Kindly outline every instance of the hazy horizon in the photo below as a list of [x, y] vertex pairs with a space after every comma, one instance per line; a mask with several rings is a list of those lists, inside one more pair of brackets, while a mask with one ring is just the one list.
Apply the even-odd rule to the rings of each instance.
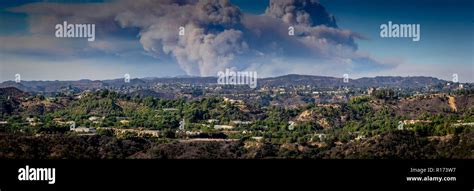
[[[52, 79], [40, 79], [42, 80], [34, 79], [21, 79], [22, 82], [26, 81], [27, 82], [52, 82], [57, 81], [61, 82], [72, 81], [80, 81], [84, 80], [93, 81], [99, 81], [120, 80], [124, 80], [123, 76], [122, 78], [115, 78], [93, 79], [89, 78], [77, 79], [66, 79], [62, 80]], [[216, 76], [197, 76], [181, 75], [178, 75], [174, 76], [158, 76], [152, 77], [154, 76], [140, 77], [133, 77], [132, 75], [131, 80], [138, 79], [142, 80], [143, 79], [156, 79], [179, 78], [219, 78]], [[351, 80], [355, 80], [363, 78], [395, 77], [408, 78], [415, 78], [419, 77], [424, 78], [434, 78], [445, 81], [452, 82], [452, 81], [439, 78], [431, 76], [372, 76], [368, 77], [364, 76], [366, 77], [352, 77], [348, 78]], [[284, 75], [261, 77], [259, 75], [258, 79], [276, 78], [281, 77], [292, 75], [309, 76], [314, 77], [318, 77], [337, 78], [342, 79], [345, 77], [331, 76], [318, 75], [300, 74], [284, 74]], [[16, 80], [12, 79], [10, 80], [0, 81], [0, 83], [9, 82], [16, 82], [14, 81]], [[474, 82], [458, 82], [461, 83], [466, 83], [470, 84]]]

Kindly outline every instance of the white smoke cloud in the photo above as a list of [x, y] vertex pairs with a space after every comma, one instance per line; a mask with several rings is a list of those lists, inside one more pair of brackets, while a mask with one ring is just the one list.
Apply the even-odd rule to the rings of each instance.
[[[151, 4], [145, 3], [140, 3], [139, 5], [118, 14], [116, 20], [120, 23], [122, 27], [138, 27], [141, 29], [140, 36], [140, 40], [145, 50], [155, 53], [156, 55], [171, 54], [185, 72], [191, 75], [198, 75], [205, 76], [214, 75], [219, 71], [229, 66], [236, 56], [244, 52], [248, 48], [241, 31], [232, 27], [239, 24], [241, 13], [239, 9], [228, 2], [223, 0], [207, 0], [205, 1], [170, 1]], [[185, 27], [185, 36], [179, 36], [178, 33], [181, 26]]]
[[271, 0], [269, 6], [266, 10], [265, 15], [275, 18], [281, 19], [283, 21], [288, 24], [296, 25], [300, 24], [310, 26], [324, 25], [337, 28], [336, 22], [334, 16], [330, 15], [320, 3], [315, 0]]
[[[97, 44], [88, 43], [88, 48], [104, 51], [109, 47], [127, 43], [105, 43], [102, 37], [120, 30], [135, 28], [139, 30], [139, 41], [145, 51], [151, 53], [155, 57], [170, 57], [189, 75], [209, 76], [227, 68], [248, 69], [257, 68], [264, 69], [263, 64], [278, 68], [271, 69], [276, 76], [288, 71], [281, 63], [272, 64], [272, 60], [287, 61], [287, 66], [291, 66], [292, 60], [304, 60], [297, 67], [310, 68], [318, 68], [343, 67], [353, 69], [358, 67], [383, 69], [393, 67], [393, 63], [387, 63], [365, 54], [358, 53], [356, 41], [362, 36], [348, 30], [339, 29], [333, 16], [328, 13], [322, 5], [313, 0], [272, 0], [264, 15], [254, 15], [242, 13], [239, 8], [233, 5], [227, 0], [139, 0], [133, 1], [120, 0], [103, 4], [63, 4], [41, 3], [30, 4], [12, 9], [12, 11], [26, 13], [30, 16], [30, 32], [35, 34], [52, 35], [54, 30], [52, 26], [65, 20], [71, 23], [94, 23], [97, 27]], [[295, 26], [295, 36], [288, 36], [288, 28], [291, 24]], [[179, 36], [179, 30], [181, 26], [185, 27], [185, 36]], [[113, 51], [123, 49], [109, 48]]]

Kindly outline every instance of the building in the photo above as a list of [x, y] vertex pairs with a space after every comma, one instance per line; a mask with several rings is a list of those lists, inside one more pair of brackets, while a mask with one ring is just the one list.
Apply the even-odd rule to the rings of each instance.
[[250, 121], [245, 121], [235, 120], [231, 122], [234, 124], [239, 125], [239, 124], [244, 125], [249, 125], [253, 123]]
[[27, 123], [31, 126], [41, 125], [43, 123], [39, 122], [38, 122], [37, 118], [31, 117], [27, 117], [26, 120]]
[[215, 119], [210, 119], [209, 118], [208, 123], [216, 123], [220, 121], [216, 119]]
[[124, 125], [127, 125], [131, 122], [129, 120], [123, 119], [119, 121], [121, 122], [120, 123]]
[[227, 102], [233, 104], [239, 104], [243, 105], [244, 103], [242, 100], [238, 100], [232, 99], [225, 97], [224, 98], [224, 102]]
[[[101, 118], [100, 117], [92, 116], [88, 118], [91, 122], [95, 123], [99, 123], [99, 121]], [[102, 117], [103, 120], [105, 117]]]
[[92, 128], [85, 127], [81, 126], [82, 127], [75, 127], [71, 126], [70, 131], [76, 132], [79, 133], [95, 133], [96, 131], [96, 129]]
[[214, 129], [233, 129], [234, 127], [235, 126], [225, 125], [214, 125]]
[[184, 131], [185, 129], [185, 125], [186, 125], [184, 117], [181, 122], [180, 120], [180, 123], [178, 124], [180, 124], [178, 129], [181, 131]]

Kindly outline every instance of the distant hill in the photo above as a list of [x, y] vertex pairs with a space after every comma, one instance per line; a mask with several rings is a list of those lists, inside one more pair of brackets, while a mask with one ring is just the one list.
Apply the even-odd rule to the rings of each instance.
[[101, 88], [105, 86], [105, 83], [97, 80], [93, 81], [89, 80], [80, 80], [76, 81], [22, 81], [21, 83], [17, 83], [13, 81], [7, 81], [0, 84], [0, 88], [10, 87], [14, 87], [26, 92], [58, 92], [62, 89], [71, 88], [76, 88], [80, 90]]
[[419, 77], [421, 76], [415, 77], [391, 77], [383, 76], [385, 77], [364, 78], [360, 78], [352, 81], [352, 84], [360, 86], [361, 85], [365, 86], [382, 87], [380, 86], [387, 87], [422, 87], [432, 85], [443, 85], [447, 83], [447, 81], [431, 77]]
[[149, 97], [161, 98], [172, 99], [176, 97], [175, 94], [171, 93], [167, 93], [157, 92], [150, 90], [138, 90], [131, 93], [130, 92], [131, 97], [138, 97], [142, 98]]
[[281, 76], [277, 77], [265, 78], [259, 80], [258, 83], [259, 86], [289, 86], [310, 85], [320, 87], [335, 87], [340, 86], [344, 83], [342, 78], [329, 77], [321, 76], [299, 75], [295, 74], [291, 74], [289, 75]]
[[28, 94], [14, 87], [10, 87], [6, 88], [0, 88], [0, 114], [10, 114], [19, 110], [20, 106], [20, 98], [28, 96]]
[[17, 99], [19, 98], [28, 96], [28, 93], [26, 93], [22, 91], [15, 87], [8, 87], [4, 88], [0, 88], [0, 96], [9, 98], [8, 97]]
[[336, 87], [340, 86], [355, 87], [385, 87], [408, 88], [418, 88], [422, 87], [439, 85], [443, 85], [447, 83], [446, 81], [431, 77], [400, 77], [396, 76], [394, 77], [390, 76], [367, 78], [351, 79], [345, 84], [343, 78], [328, 77], [322, 76], [299, 75], [293, 74], [283, 76], [270, 78], [265, 78], [258, 81], [259, 86], [286, 86], [309, 85], [319, 87]]
[[[282, 86], [291, 86], [310, 85], [314, 87], [339, 87], [343, 86], [348, 87], [384, 87], [407, 88], [418, 88], [430, 86], [441, 86], [447, 83], [447, 81], [431, 77], [395, 77], [389, 76], [368, 78], [350, 79], [348, 83], [344, 83], [343, 78], [320, 76], [290, 74], [283, 76], [258, 79], [258, 86], [271, 86], [275, 87]], [[118, 88], [130, 86], [150, 86], [157, 83], [177, 83], [201, 85], [216, 84], [218, 78], [214, 77], [176, 77], [172, 78], [169, 77], [165, 78], [153, 78], [131, 79], [130, 83], [125, 83], [123, 79], [103, 80], [96, 80], [60, 81], [23, 81], [19, 84], [12, 81], [7, 81], [0, 84], [0, 88], [10, 87], [14, 87], [26, 92], [43, 92], [48, 93], [66, 91], [81, 91], [91, 89], [99, 89], [109, 87]]]

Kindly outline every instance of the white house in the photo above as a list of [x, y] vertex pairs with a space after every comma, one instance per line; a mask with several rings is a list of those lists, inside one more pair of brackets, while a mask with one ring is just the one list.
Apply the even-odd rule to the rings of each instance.
[[228, 125], [214, 125], [214, 129], [232, 129], [235, 127]]
[[70, 130], [78, 133], [95, 133], [96, 131], [96, 129], [92, 128], [85, 127], [81, 126], [82, 127], [71, 127]]

